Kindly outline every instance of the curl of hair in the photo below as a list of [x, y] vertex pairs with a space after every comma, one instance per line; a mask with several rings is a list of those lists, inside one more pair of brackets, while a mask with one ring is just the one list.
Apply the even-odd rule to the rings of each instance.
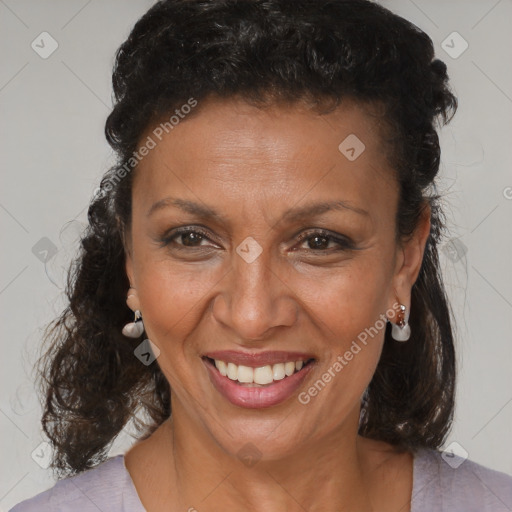
[[[161, 0], [139, 20], [117, 52], [113, 75], [114, 107], [105, 124], [105, 134], [119, 161], [102, 178], [100, 192], [92, 199], [88, 212], [89, 225], [81, 241], [80, 252], [69, 269], [66, 294], [70, 304], [53, 323], [45, 339], [50, 346], [41, 359], [41, 385], [44, 407], [42, 425], [54, 448], [51, 468], [61, 476], [81, 472], [105, 459], [110, 445], [130, 419], [135, 421], [142, 438], [148, 437], [171, 413], [171, 390], [157, 363], [145, 366], [132, 353], [143, 338], [131, 341], [120, 333], [123, 325], [133, 319], [125, 302], [129, 284], [126, 276], [124, 235], [131, 226], [131, 189], [134, 171], [122, 174], [148, 129], [194, 97], [199, 105], [188, 115], [197, 115], [202, 101], [211, 96], [222, 98], [238, 96], [262, 108], [267, 104], [305, 100], [321, 113], [348, 101], [380, 109], [386, 152], [401, 189], [396, 224], [397, 240], [411, 235], [426, 204], [431, 206], [431, 229], [418, 279], [412, 288], [411, 339], [405, 345], [392, 340], [388, 324], [382, 355], [364, 398], [359, 433], [413, 451], [420, 447], [438, 448], [444, 441], [452, 422], [455, 384], [455, 360], [451, 316], [439, 268], [438, 248], [444, 225], [438, 196], [432, 193], [441, 158], [436, 123], [450, 121], [458, 102], [449, 89], [445, 64], [435, 58], [432, 40], [416, 26], [369, 0]], [[135, 418], [138, 410], [150, 416], [147, 423]]]

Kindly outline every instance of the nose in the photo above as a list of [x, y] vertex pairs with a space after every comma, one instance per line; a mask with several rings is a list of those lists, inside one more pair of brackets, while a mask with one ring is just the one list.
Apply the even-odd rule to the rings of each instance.
[[269, 337], [279, 327], [290, 327], [296, 322], [298, 311], [298, 304], [294, 297], [294, 292], [283, 280], [280, 276], [276, 265], [273, 265], [267, 248], [254, 261], [248, 262], [241, 257], [237, 253], [233, 253], [232, 265], [231, 269], [222, 281], [221, 287], [213, 302], [213, 316], [219, 323], [233, 331], [232, 335], [238, 339], [250, 341], [259, 341]]

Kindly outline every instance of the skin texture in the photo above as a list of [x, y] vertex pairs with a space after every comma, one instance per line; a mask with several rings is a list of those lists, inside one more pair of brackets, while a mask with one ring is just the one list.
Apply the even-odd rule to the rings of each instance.
[[[287, 350], [314, 353], [315, 365], [299, 391], [305, 391], [350, 348], [352, 341], [398, 302], [410, 307], [410, 290], [418, 275], [429, 230], [428, 210], [410, 241], [397, 243], [394, 230], [399, 187], [385, 159], [376, 120], [361, 107], [345, 103], [333, 112], [320, 117], [304, 106], [275, 105], [262, 111], [237, 99], [202, 101], [198, 114], [181, 122], [139, 163], [133, 183], [132, 227], [127, 234], [126, 271], [135, 295], [132, 305], [142, 313], [147, 336], [160, 350], [158, 362], [172, 389], [172, 417], [148, 439], [135, 445], [126, 455], [126, 464], [146, 510], [185, 510], [318, 511], [409, 511], [412, 483], [412, 455], [397, 452], [388, 444], [361, 438], [357, 433], [361, 397], [375, 370], [384, 342], [383, 328], [308, 404], [301, 404], [295, 395], [277, 406], [254, 410], [237, 407], [226, 400], [211, 384], [201, 356], [211, 350]], [[286, 209], [337, 199], [368, 213], [362, 214], [347, 208], [289, 222], [281, 217]], [[224, 221], [199, 217], [169, 205], [146, 216], [153, 203], [170, 196], [206, 205], [223, 215]], [[337, 148], [349, 134], [356, 134], [366, 148], [356, 160], [350, 162]], [[335, 240], [315, 240], [314, 235], [299, 241], [299, 236], [322, 229], [353, 239], [355, 249], [339, 247]], [[262, 253], [250, 264], [240, 257], [235, 249], [249, 236], [262, 247]], [[201, 227], [209, 238], [178, 236], [166, 246], [159, 241], [180, 226]], [[245, 466], [236, 453], [250, 442], [261, 452], [261, 459], [252, 467]]]

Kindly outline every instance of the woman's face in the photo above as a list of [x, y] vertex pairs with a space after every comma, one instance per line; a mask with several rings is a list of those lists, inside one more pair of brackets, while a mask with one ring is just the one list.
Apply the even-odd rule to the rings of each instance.
[[[133, 185], [132, 227], [126, 269], [144, 320], [147, 337], [161, 350], [157, 362], [171, 385], [174, 421], [211, 437], [227, 452], [235, 454], [250, 441], [266, 457], [278, 457], [341, 432], [357, 432], [360, 400], [377, 366], [384, 338], [385, 313], [391, 320], [399, 301], [409, 306], [410, 290], [419, 270], [428, 224], [406, 246], [395, 243], [395, 219], [398, 197], [397, 182], [385, 159], [375, 120], [355, 105], [347, 105], [321, 117], [302, 107], [258, 109], [238, 100], [200, 102], [197, 114], [181, 122], [158, 141], [148, 129], [141, 142], [150, 134], [157, 143], [139, 163]], [[212, 358], [230, 363], [227, 377], [212, 364]], [[311, 362], [290, 376], [295, 361]], [[256, 385], [231, 379], [249, 380], [272, 383]]]

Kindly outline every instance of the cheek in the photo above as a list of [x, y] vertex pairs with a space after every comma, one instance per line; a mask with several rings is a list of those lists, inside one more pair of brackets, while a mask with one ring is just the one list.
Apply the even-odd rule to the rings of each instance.
[[194, 329], [198, 329], [202, 318], [205, 314], [205, 298], [215, 281], [210, 272], [194, 269], [184, 271], [183, 267], [178, 268], [167, 261], [146, 261], [144, 269], [140, 269], [140, 283], [138, 287], [146, 333], [149, 339], [156, 344], [160, 351], [157, 362], [174, 392], [186, 397], [194, 387], [196, 372], [202, 363], [190, 341], [190, 336]]
[[[384, 315], [386, 310], [389, 277], [382, 259], [368, 258], [368, 261], [359, 261], [333, 275], [329, 281], [318, 284], [312, 289], [310, 281], [308, 302], [312, 305], [312, 319], [321, 331], [320, 337], [324, 340], [325, 355], [327, 359], [322, 366], [322, 379], [326, 388], [330, 389], [318, 403], [329, 401], [334, 411], [344, 404], [354, 403], [362, 393], [371, 379], [379, 360], [382, 348], [386, 323]], [[311, 391], [310, 398], [317, 395], [323, 388], [321, 383]]]
[[316, 380], [298, 396], [298, 401], [315, 421], [318, 427], [315, 435], [320, 437], [335, 428], [350, 414], [354, 407], [358, 407], [362, 395], [372, 378], [378, 363], [382, 350], [386, 323], [381, 315], [385, 312], [382, 279], [379, 274], [375, 274], [355, 272], [335, 279], [319, 295], [314, 309], [315, 321], [320, 331], [320, 337], [323, 341], [325, 358], [320, 367]]
[[199, 316], [203, 314], [204, 301], [214, 281], [213, 272], [191, 268], [186, 270], [183, 266], [177, 267], [166, 261], [147, 263], [141, 274], [141, 283], [139, 287], [139, 296], [144, 308], [142, 312], [145, 323], [159, 346], [168, 345], [171, 340], [173, 346], [178, 346], [183, 339], [197, 323]]
[[313, 314], [344, 344], [356, 337], [361, 331], [374, 325], [376, 321], [386, 310], [390, 277], [382, 258], [374, 258], [367, 257], [354, 260], [347, 265], [329, 274], [328, 278], [319, 281], [311, 278], [304, 279], [300, 286], [303, 291], [302, 296], [307, 303], [311, 305]]

